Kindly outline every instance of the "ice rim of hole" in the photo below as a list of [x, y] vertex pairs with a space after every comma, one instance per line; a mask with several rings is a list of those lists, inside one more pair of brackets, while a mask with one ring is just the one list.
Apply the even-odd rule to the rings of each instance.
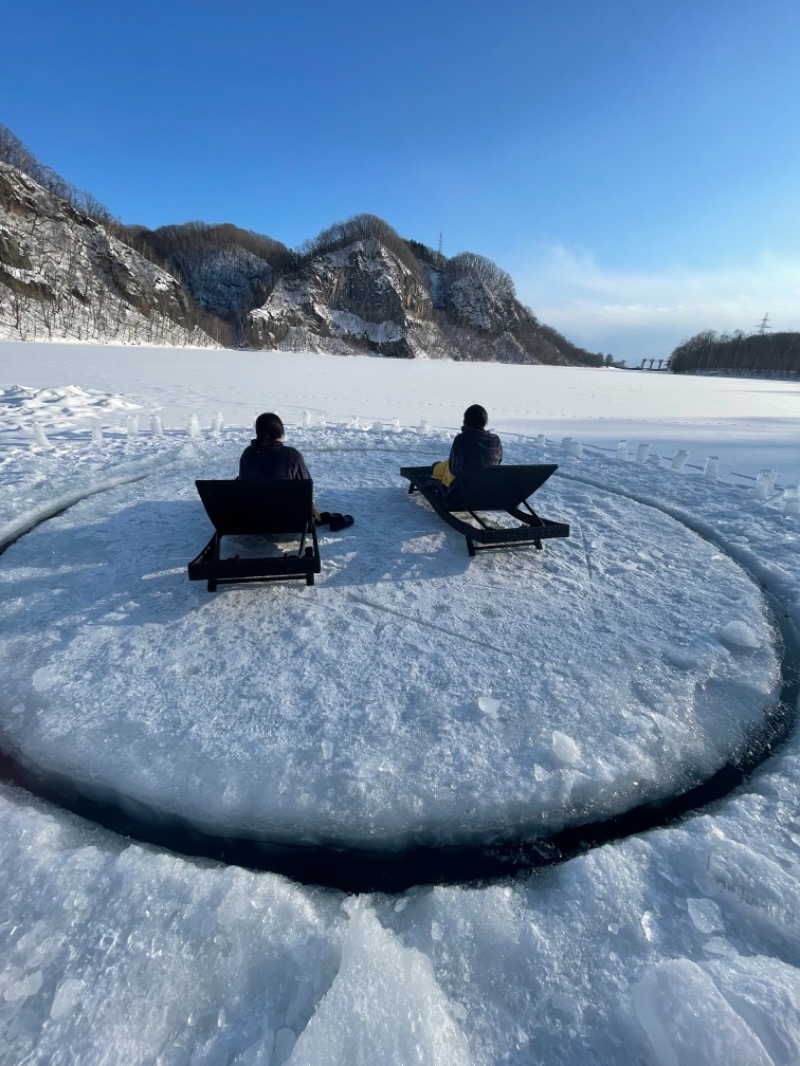
[[[401, 893], [414, 886], [484, 884], [528, 874], [535, 869], [560, 864], [595, 847], [679, 822], [736, 791], [753, 771], [778, 751], [796, 726], [800, 688], [800, 638], [780, 605], [780, 599], [758, 572], [725, 543], [708, 524], [656, 499], [619, 489], [582, 474], [558, 472], [556, 476], [607, 492], [661, 512], [718, 548], [754, 581], [765, 597], [770, 622], [777, 635], [781, 681], [778, 699], [765, 707], [764, 725], [747, 737], [741, 758], [675, 796], [636, 806], [620, 814], [538, 836], [510, 833], [488, 840], [482, 835], [473, 843], [419, 845], [385, 850], [347, 845], [273, 843], [267, 840], [227, 837], [207, 832], [175, 816], [143, 817], [122, 801], [117, 803], [83, 794], [65, 774], [30, 771], [11, 753], [0, 749], [0, 779], [117, 834], [188, 858], [205, 859], [285, 876], [299, 883], [355, 893]], [[132, 473], [50, 503], [8, 527], [0, 542], [0, 555], [27, 533], [86, 499], [153, 475], [151, 471]]]

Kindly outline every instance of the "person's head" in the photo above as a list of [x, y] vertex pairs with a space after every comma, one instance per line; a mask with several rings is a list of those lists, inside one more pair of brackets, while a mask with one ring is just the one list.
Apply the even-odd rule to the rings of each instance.
[[278, 415], [271, 412], [259, 414], [256, 420], [255, 425], [256, 436], [259, 440], [270, 441], [277, 441], [283, 439], [284, 435], [284, 427], [282, 421]]
[[488, 413], [485, 408], [478, 404], [474, 404], [466, 409], [463, 418], [463, 426], [480, 429], [485, 429], [488, 422]]

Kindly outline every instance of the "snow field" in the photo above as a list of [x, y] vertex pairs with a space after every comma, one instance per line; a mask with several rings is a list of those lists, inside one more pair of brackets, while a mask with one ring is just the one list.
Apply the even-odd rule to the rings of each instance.
[[[795, 736], [736, 794], [681, 824], [609, 845], [522, 880], [482, 887], [417, 888], [396, 896], [353, 897], [293, 885], [280, 877], [183, 859], [129, 843], [5, 785], [0, 785], [0, 1063], [256, 1063], [605, 1064], [793, 1064], [800, 1060], [800, 933], [798, 915], [800, 757]], [[496, 384], [487, 405], [507, 432], [540, 433], [530, 395], [549, 418], [547, 437], [561, 477], [543, 489], [541, 513], [561, 517], [561, 507], [574, 506], [590, 545], [595, 533], [582, 493], [601, 511], [615, 494], [635, 518], [652, 508], [703, 534], [711, 546], [732, 555], [767, 587], [784, 627], [800, 628], [800, 518], [785, 511], [778, 493], [763, 501], [729, 472], [790, 471], [800, 452], [787, 434], [791, 420], [749, 381], [737, 384], [753, 422], [748, 430], [736, 417], [704, 423], [722, 459], [719, 481], [703, 479], [693, 440], [699, 409], [686, 402], [683, 427], [666, 400], [655, 414], [637, 390], [656, 386], [641, 375], [625, 376], [626, 397], [595, 396], [591, 434], [567, 420], [599, 379], [591, 374], [537, 375], [528, 394]], [[42, 387], [76, 380], [117, 400], [127, 391], [161, 409], [168, 436], [127, 440], [124, 422], [92, 448], [90, 422], [45, 426], [52, 448], [36, 449], [28, 423], [16, 430], [0, 419], [0, 541], [84, 490], [145, 472], [185, 469], [209, 441], [187, 441], [185, 427], [193, 404], [204, 428], [216, 410], [243, 426], [253, 414], [254, 379], [208, 357], [197, 354], [196, 374], [155, 386], [154, 366], [170, 368], [172, 353], [143, 351], [122, 364], [115, 349], [76, 350], [62, 377], [54, 366], [59, 348], [28, 345], [22, 370], [6, 380]], [[364, 360], [330, 360], [330, 375], [293, 356], [269, 363], [270, 388], [259, 390], [279, 412], [296, 401], [296, 423], [311, 405], [344, 425], [355, 415], [447, 425], [446, 410], [475, 401], [474, 382], [504, 368], [436, 367], [451, 383], [446, 390], [420, 385], [424, 415], [386, 387], [383, 375], [403, 372]], [[31, 536], [61, 536], [90, 559], [90, 529], [116, 520], [104, 492]], [[697, 640], [703, 647], [716, 641], [744, 664], [761, 627], [743, 610], [726, 610]], [[579, 528], [534, 559], [538, 581], [551, 562], [576, 577]], [[710, 405], [735, 405], [735, 382], [701, 383]], [[581, 731], [552, 741], [565, 756], [594, 749]], [[249, 385], [246, 418], [222, 396], [233, 380]], [[647, 463], [636, 463], [630, 413], [652, 445]], [[457, 538], [434, 549], [439, 566], [467, 555]], [[74, 620], [85, 612], [87, 584], [67, 583]], [[582, 457], [562, 456], [555, 443], [568, 433], [584, 442]], [[674, 450], [691, 446], [693, 460], [679, 475], [668, 470]], [[30, 585], [17, 586], [23, 602], [29, 588], [41, 606], [43, 577], [39, 558]], [[403, 496], [401, 512], [422, 523], [426, 512]], [[631, 462], [614, 459], [618, 439], [631, 439]], [[31, 538], [25, 536], [0, 559], [1, 573]], [[2, 598], [2, 646], [14, 634]], [[478, 700], [491, 712], [496, 698], [481, 685]], [[500, 556], [488, 554], [470, 565], [498, 567]], [[185, 583], [203, 606], [217, 599]], [[644, 560], [628, 580], [647, 581]], [[135, 502], [122, 488], [119, 513]], [[605, 553], [590, 548], [588, 558], [605, 565]], [[23, 346], [1, 346], [14, 362]], [[605, 571], [592, 584], [623, 579]], [[200, 547], [192, 531], [190, 556]], [[114, 605], [124, 614], [123, 590]]]

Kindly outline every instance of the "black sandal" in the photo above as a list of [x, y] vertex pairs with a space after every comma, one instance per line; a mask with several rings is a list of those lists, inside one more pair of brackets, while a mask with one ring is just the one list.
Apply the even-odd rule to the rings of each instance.
[[332, 532], [336, 532], [348, 528], [354, 524], [354, 517], [350, 515], [338, 513], [334, 513], [330, 517], [329, 527]]

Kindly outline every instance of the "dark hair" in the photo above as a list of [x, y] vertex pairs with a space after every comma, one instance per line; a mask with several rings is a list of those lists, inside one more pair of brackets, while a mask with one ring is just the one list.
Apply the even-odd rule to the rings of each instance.
[[464, 412], [463, 421], [464, 426], [473, 428], [484, 429], [488, 422], [488, 413], [485, 408], [477, 404], [473, 404]]
[[256, 436], [259, 440], [276, 441], [284, 437], [284, 426], [280, 418], [277, 414], [270, 412], [259, 414], [256, 420], [255, 425]]

